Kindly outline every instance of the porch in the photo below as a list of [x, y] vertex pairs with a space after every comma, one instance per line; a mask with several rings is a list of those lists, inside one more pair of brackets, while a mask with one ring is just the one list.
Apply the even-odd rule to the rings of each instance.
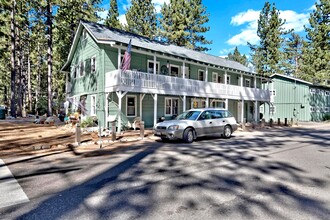
[[127, 71], [123, 72], [119, 70], [114, 70], [105, 74], [105, 92], [107, 93], [117, 91], [122, 91], [139, 93], [160, 94], [186, 96], [207, 97], [212, 98], [235, 99], [233, 100], [269, 101], [270, 97], [269, 90], [239, 86], [240, 85], [232, 85], [220, 83], [209, 82], [189, 79], [149, 73], [137, 71]]

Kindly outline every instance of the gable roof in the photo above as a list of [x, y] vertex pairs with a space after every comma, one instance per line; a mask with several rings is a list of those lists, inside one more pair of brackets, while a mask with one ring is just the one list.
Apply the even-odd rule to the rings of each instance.
[[281, 74], [274, 74], [269, 77], [274, 78], [284, 78], [288, 79], [292, 81], [296, 81], [304, 84], [313, 85], [311, 82], [305, 81], [300, 79], [285, 75]]
[[83, 27], [87, 30], [97, 43], [109, 44], [111, 42], [121, 43], [124, 44], [128, 44], [129, 40], [132, 39], [132, 46], [139, 48], [143, 48], [147, 50], [174, 56], [184, 58], [182, 59], [192, 60], [196, 62], [200, 62], [217, 66], [220, 66], [227, 69], [232, 69], [244, 72], [250, 74], [256, 74], [251, 72], [249, 68], [235, 61], [228, 60], [220, 57], [200, 52], [170, 44], [165, 43], [127, 32], [96, 23], [93, 22], [81, 21], [77, 30], [74, 41], [71, 48], [68, 58], [67, 63], [63, 66], [62, 70], [68, 67], [73, 55], [73, 49], [76, 45], [78, 40], [77, 36], [81, 33]]

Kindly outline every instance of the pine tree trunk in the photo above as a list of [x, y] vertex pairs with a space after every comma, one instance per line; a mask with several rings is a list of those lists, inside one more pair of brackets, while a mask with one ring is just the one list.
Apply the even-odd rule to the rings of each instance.
[[15, 47], [15, 16], [16, 0], [13, 0], [12, 4], [11, 17], [11, 96], [10, 94], [11, 102], [10, 106], [11, 112], [12, 113], [10, 113], [12, 117], [16, 117], [16, 88], [15, 83], [16, 79], [15, 60], [15, 52], [16, 54]]
[[18, 116], [22, 116], [22, 92], [23, 94], [22, 86], [23, 88], [22, 79], [23, 78], [22, 71], [22, 49], [20, 37], [20, 31], [17, 25], [16, 27], [16, 31], [17, 45], [16, 49], [18, 57], [17, 64], [17, 69], [18, 73], [17, 84], [18, 85], [17, 92], [17, 102], [18, 106], [17, 113]]
[[48, 116], [52, 116], [52, 36], [52, 11], [51, 0], [47, 0], [47, 31], [48, 37], [47, 41], [48, 49], [47, 53], [48, 57], [48, 73], [47, 77], [48, 85], [48, 103], [47, 114]]
[[27, 76], [28, 86], [27, 84], [28, 88], [28, 95], [29, 111], [31, 114], [32, 110], [32, 101], [31, 84], [31, 72], [30, 55], [30, 51], [29, 44], [28, 49], [27, 59], [28, 65]]

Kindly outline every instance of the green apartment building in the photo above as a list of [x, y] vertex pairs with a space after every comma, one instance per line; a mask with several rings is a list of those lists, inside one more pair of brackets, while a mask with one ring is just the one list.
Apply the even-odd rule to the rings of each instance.
[[272, 83], [267, 84], [270, 92], [270, 100], [269, 104], [264, 104], [260, 106], [260, 112], [267, 121], [271, 119], [275, 121], [279, 120], [283, 123], [286, 117], [288, 121], [292, 119], [295, 121], [322, 121], [325, 115], [330, 113], [330, 87], [314, 85], [309, 82], [285, 75], [275, 74], [271, 76]]
[[[83, 100], [86, 110], [82, 117], [96, 116], [103, 127], [108, 127], [111, 121], [117, 120], [119, 129], [123, 126], [129, 127], [137, 117], [145, 122], [146, 127], [153, 127], [161, 117], [169, 119], [182, 112], [191, 108], [204, 107], [222, 107], [230, 110], [240, 123], [244, 118], [248, 121], [259, 121], [259, 105], [270, 101], [270, 92], [261, 85], [268, 78], [253, 73], [246, 67], [236, 62], [169, 44], [164, 43], [95, 23], [85, 22], [80, 22], [66, 63], [61, 70], [66, 73], [66, 87], [67, 97], [72, 102], [71, 110], [74, 111]], [[120, 69], [122, 60], [130, 39], [132, 44], [130, 70], [124, 72]]]

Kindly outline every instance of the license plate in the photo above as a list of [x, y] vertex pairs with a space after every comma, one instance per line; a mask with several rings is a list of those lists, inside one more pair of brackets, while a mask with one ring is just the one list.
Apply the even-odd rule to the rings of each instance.
[[161, 132], [156, 132], [157, 137], [158, 136], [161, 136]]

